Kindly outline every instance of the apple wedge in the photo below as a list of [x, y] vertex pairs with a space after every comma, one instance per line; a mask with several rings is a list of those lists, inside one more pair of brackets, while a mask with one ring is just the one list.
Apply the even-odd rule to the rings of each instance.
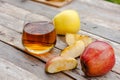
[[46, 72], [51, 73], [56, 73], [61, 71], [70, 70], [76, 68], [78, 64], [77, 60], [73, 58], [67, 57], [57, 56], [59, 57], [55, 57], [51, 59], [46, 63], [45, 68]]
[[83, 41], [81, 40], [79, 40], [77, 41], [71, 45], [67, 47], [62, 51], [60, 55], [66, 57], [70, 57], [75, 58], [80, 56], [83, 52], [85, 48], [85, 45]]
[[66, 42], [69, 46], [70, 45], [74, 43], [78, 40], [79, 40], [80, 35], [78, 34], [67, 33], [65, 36], [66, 40]]
[[85, 45], [85, 47], [86, 47], [95, 40], [93, 40], [93, 39], [86, 35], [80, 35], [79, 40], [83, 40], [83, 41]]
[[79, 40], [83, 40], [83, 41], [85, 45], [85, 47], [89, 45], [87, 44], [89, 44], [93, 42], [93, 39], [86, 35], [82, 35], [78, 34], [67, 33], [65, 37], [66, 38], [66, 42], [69, 46], [70, 45], [74, 43]]

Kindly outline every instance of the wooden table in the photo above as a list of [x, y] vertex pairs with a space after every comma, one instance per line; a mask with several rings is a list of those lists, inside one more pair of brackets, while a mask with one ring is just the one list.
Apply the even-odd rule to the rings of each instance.
[[[72, 3], [61, 8], [57, 8], [38, 3], [30, 1], [22, 2], [20, 1], [22, 0], [0, 0], [0, 80], [120, 80], [120, 6], [118, 5], [103, 1], [103, 0], [75, 0]], [[114, 68], [107, 74], [103, 76], [99, 77], [95, 77], [89, 78], [91, 77], [85, 77], [84, 73], [81, 70], [81, 65], [79, 64], [77, 68], [77, 69], [69, 71], [64, 71], [59, 73], [53, 74], [49, 74], [45, 73], [44, 69], [45, 67], [45, 62], [50, 58], [54, 56], [58, 56], [63, 49], [68, 45], [65, 43], [64, 36], [58, 36], [57, 39], [57, 43], [55, 47], [51, 52], [52, 53], [45, 55], [47, 56], [37, 56], [37, 58], [25, 52], [23, 47], [21, 43], [21, 38], [24, 20], [26, 15], [31, 15], [32, 18], [40, 17], [42, 21], [43, 20], [49, 20], [53, 18], [56, 14], [65, 9], [74, 9], [78, 11], [81, 17], [81, 29], [78, 34], [83, 34], [88, 35], [94, 38], [105, 41], [109, 43], [113, 46], [115, 51], [116, 61]], [[79, 63], [79, 59], [78, 57], [78, 61]]]

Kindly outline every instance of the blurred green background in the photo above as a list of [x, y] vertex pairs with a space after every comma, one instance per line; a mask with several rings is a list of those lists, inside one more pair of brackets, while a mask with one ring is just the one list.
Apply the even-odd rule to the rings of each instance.
[[120, 0], [105, 0], [107, 1], [115, 3], [120, 4]]

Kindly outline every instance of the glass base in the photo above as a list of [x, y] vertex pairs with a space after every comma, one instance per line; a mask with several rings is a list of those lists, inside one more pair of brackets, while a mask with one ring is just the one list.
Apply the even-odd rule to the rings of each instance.
[[43, 54], [49, 52], [53, 47], [53, 46], [45, 50], [32, 50], [26, 47], [25, 48], [27, 51], [33, 54]]

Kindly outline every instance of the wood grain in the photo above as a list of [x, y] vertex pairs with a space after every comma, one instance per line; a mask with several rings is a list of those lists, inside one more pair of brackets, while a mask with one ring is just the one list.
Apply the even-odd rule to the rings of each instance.
[[[22, 79], [29, 80], [41, 80], [39, 79], [46, 80], [56, 80], [58, 77], [58, 80], [63, 80], [63, 78], [67, 80], [74, 80], [69, 77], [61, 73], [54, 74], [50, 75], [52, 74], [46, 74], [45, 70], [44, 72], [45, 65], [46, 64], [41, 61], [37, 59], [36, 58], [22, 52], [21, 51], [14, 48], [4, 43], [0, 42], [0, 71], [0, 80], [8, 80], [11, 76], [11, 78], [15, 77], [14, 78], [13, 80], [19, 80], [20, 77], [20, 80], [24, 80]], [[7, 69], [3, 72], [3, 71], [5, 67], [3, 67], [3, 65], [6, 66]], [[4, 62], [2, 61], [1, 60], [2, 59], [6, 60]], [[1, 63], [5, 63], [3, 64], [1, 64]], [[9, 73], [9, 69], [10, 69], [10, 71]], [[2, 76], [3, 79], [1, 79]], [[58, 50], [53, 50], [56, 51]], [[10, 74], [10, 73], [11, 72], [12, 74]], [[7, 77], [8, 79], [5, 78]], [[8, 71], [6, 70], [8, 69]], [[9, 76], [9, 74], [11, 75]], [[8, 76], [5, 76], [6, 75]], [[21, 77], [22, 76], [24, 77]]]
[[[82, 73], [80, 65], [78, 66], [78, 69], [77, 69], [75, 71], [73, 70], [71, 73], [70, 71], [67, 71], [63, 73], [66, 73], [68, 75], [72, 76], [73, 78], [79, 79], [80, 78], [82, 79], [83, 78], [83, 80], [86, 79], [84, 78], [84, 74]], [[52, 50], [52, 52], [51, 52], [52, 54], [46, 54], [46, 56], [36, 56], [37, 57], [40, 59], [46, 62], [48, 60], [54, 56], [58, 56], [60, 52], [62, 51], [58, 50], [57, 51], [54, 49], [54, 50]], [[120, 61], [119, 59], [119, 57], [116, 58], [117, 61], [116, 61], [116, 65], [115, 66], [118, 66], [113, 68], [113, 71], [115, 71], [115, 72], [119, 73], [118, 70], [119, 69], [119, 64], [118, 63], [120, 63], [119, 61]], [[16, 43], [10, 43], [10, 41], [9, 40], [7, 41], [4, 40], [7, 43], [11, 45], [12, 45], [22, 50], [20, 47], [20, 46], [19, 46], [21, 43], [19, 43], [19, 44], [15, 45]], [[18, 42], [16, 41], [16, 38], [19, 38], [20, 39], [19, 37], [16, 37], [15, 35], [14, 40], [15, 42]], [[3, 39], [3, 37], [6, 38], [6, 36], [4, 36], [1, 38], [0, 39]], [[105, 75], [109, 77], [110, 77], [109, 74]], [[117, 53], [116, 53], [116, 56], [120, 56], [120, 55], [117, 55]], [[7, 30], [8, 31], [9, 29], [7, 30], [7, 28], [5, 30]], [[11, 31], [9, 31], [10, 33]], [[115, 74], [118, 75], [118, 74]], [[99, 80], [99, 78], [98, 79]], [[3, 29], [2, 29], [3, 30]], [[16, 34], [16, 33], [15, 33]], [[13, 36], [12, 36], [13, 37]], [[3, 41], [3, 40], [2, 41]], [[118, 50], [117, 50], [118, 51]], [[35, 56], [35, 55], [34, 55]], [[78, 59], [79, 60], [79, 59]], [[112, 80], [112, 79], [111, 80]]]
[[66, 5], [72, 1], [72, 0], [58, 1], [60, 2], [52, 1], [40, 0], [31, 0], [34, 1], [39, 2], [45, 4], [53, 6], [58, 7], [58, 8]]
[[[21, 80], [25, 79], [30, 80], [44, 80], [39, 78], [38, 78], [33, 74], [17, 66], [12, 63], [11, 63], [4, 59], [0, 58], [0, 73], [1, 71], [0, 75], [0, 79], [3, 80], [9, 80], [7, 79], [12, 80]], [[16, 73], [17, 73], [17, 74], [16, 75]], [[22, 76], [22, 77], [21, 78], [21, 76]]]
[[20, 9], [22, 8], [14, 7], [14, 6], [7, 3], [3, 3], [2, 5], [1, 3], [0, 12], [0, 16], [1, 20], [0, 18], [0, 24], [4, 26], [8, 27], [19, 32], [22, 32], [24, 24], [25, 21], [26, 23], [29, 19], [29, 22], [31, 18], [31, 21], [47, 21], [51, 20], [43, 16], [40, 16], [37, 14], [32, 13], [26, 10]]
[[[3, 0], [7, 2], [8, 2], [17, 6], [31, 11], [34, 12], [38, 13], [50, 18], [51, 19], [58, 13], [61, 11], [68, 9], [73, 9], [78, 11], [80, 15], [82, 24], [82, 30], [86, 31], [90, 33], [94, 33], [96, 35], [107, 39], [115, 42], [119, 44], [120, 42], [120, 37], [118, 35], [120, 34], [119, 30], [120, 30], [119, 22], [120, 24], [120, 14], [119, 16], [120, 12], [120, 6], [115, 4], [112, 4], [108, 2], [101, 0], [98, 1], [96, 0], [95, 1], [94, 3], [92, 0], [76, 0], [71, 3], [73, 4], [70, 4], [62, 8], [58, 9], [51, 7], [46, 6], [46, 5], [34, 3], [35, 2], [28, 1], [24, 3], [23, 3], [19, 1], [14, 0], [8, 1], [10, 0]], [[106, 32], [106, 34], [102, 32], [103, 30], [104, 28]], [[115, 33], [114, 35], [112, 34]]]
[[[19, 30], [19, 32], [16, 31], [14, 25], [13, 24], [10, 24], [14, 26], [11, 27], [13, 29], [9, 29], [11, 28], [8, 26], [6, 27], [4, 23], [4, 25], [0, 25], [0, 34], [1, 32], [0, 36], [0, 40], [3, 41], [8, 44], [20, 49], [24, 51], [24, 49], [21, 43], [21, 34], [22, 36], [21, 32], [23, 31]], [[33, 55], [35, 56], [42, 60], [42, 61], [46, 61], [45, 62], [49, 59], [55, 56], [58, 56], [61, 51], [62, 50], [57, 50], [60, 49], [62, 49], [67, 46], [64, 40], [64, 39], [63, 35], [62, 37], [58, 37], [56, 48], [55, 48], [51, 51], [52, 52], [45, 55], [47, 56], [39, 56]], [[85, 80], [89, 78], [85, 78], [83, 72], [82, 73], [80, 63], [78, 67], [76, 70], [70, 71], [65, 71], [64, 73], [74, 78], [79, 79]], [[110, 75], [115, 74], [113, 75], [119, 76], [119, 75], [115, 73], [120, 73], [118, 70], [119, 68], [119, 64], [117, 63], [120, 63], [119, 60], [120, 62], [119, 58], [120, 56], [118, 52], [117, 52], [116, 53], [116, 57], [117, 55], [116, 60], [117, 60], [116, 63], [115, 67], [113, 69], [113, 73], [112, 71], [108, 74], [103, 77], [102, 79], [104, 80], [107, 78], [104, 79], [104, 77], [111, 78], [111, 80], [114, 78], [118, 79], [115, 77], [112, 78]], [[6, 21], [7, 21], [6, 18], [6, 17], [10, 18], [7, 16], [9, 16], [16, 19], [16, 20], [18, 19], [14, 17], [7, 14], [5, 15], [1, 15], [5, 18], [1, 18], [4, 19]], [[99, 77], [95, 79], [101, 80], [99, 78]], [[115, 51], [120, 51], [119, 50], [115, 48], [117, 50]], [[11, 17], [10, 20], [12, 21]], [[95, 35], [94, 37], [96, 38]], [[57, 47], [58, 49], [56, 49]], [[92, 77], [91, 79], [93, 79]], [[9, 22], [8, 23], [9, 25]], [[79, 59], [78, 60], [79, 62]]]
[[[1, 35], [0, 37], [3, 42], [7, 43], [7, 41], [11, 42], [7, 44], [9, 44], [20, 49], [24, 51], [24, 49], [21, 42], [21, 36], [22, 38], [21, 34], [23, 26], [18, 26], [22, 29], [17, 28], [19, 27], [14, 27], [17, 26], [13, 24], [16, 22], [11, 22], [15, 20], [16, 21], [20, 20], [21, 22], [22, 20], [23, 19], [25, 18], [22, 18], [21, 19], [17, 17], [19, 15], [20, 16], [24, 15], [20, 13], [21, 14], [18, 14], [16, 13], [17, 16], [13, 15], [12, 14], [11, 12], [15, 10], [12, 8], [10, 13], [8, 10], [10, 9], [7, 9], [3, 10], [6, 14], [2, 13], [2, 11], [0, 8], [1, 17], [0, 15], [2, 21], [1, 21], [0, 25], [1, 23], [0, 28], [0, 35]], [[50, 77], [45, 76], [46, 74], [44, 72], [44, 67], [42, 66], [40, 66], [39, 65], [37, 69], [39, 69], [39, 67], [43, 68], [42, 69], [39, 71], [37, 72], [37, 76], [41, 74], [43, 79], [48, 80], [50, 79]], [[59, 80], [63, 79], [61, 78], [66, 78], [68, 80], [73, 80], [69, 78], [70, 77], [65, 76], [61, 73], [59, 74], [57, 74], [53, 76], [52, 74], [51, 77], [51, 79], [55, 80], [57, 78], [55, 77], [59, 78]], [[32, 15], [35, 17], [31, 17], [29, 18], [34, 18], [39, 17], [37, 14], [29, 14], [27, 15]], [[42, 20], [47, 19], [47, 20], [49, 19], [42, 17], [44, 16], [40, 16], [41, 21]], [[17, 24], [22, 25], [24, 24], [19, 22], [15, 24], [19, 25]], [[13, 61], [14, 64], [19, 63], [19, 62], [15, 60], [16, 61]], [[10, 5], [10, 7], [13, 5], [5, 4], [8, 8]], [[46, 59], [48, 60], [49, 58], [48, 59], [46, 58], [43, 57], [43, 61], [46, 61]], [[7, 55], [7, 54], [5, 55], [1, 54], [2, 56], [3, 57]], [[34, 72], [33, 69], [29, 70], [32, 72]], [[51, 56], [54, 57], [52, 55], [50, 56], [48, 54], [48, 57], [51, 57]], [[9, 61], [13, 59], [14, 58], [9, 58], [11, 59], [7, 61]], [[22, 67], [24, 68], [25, 63], [24, 65], [23, 63]], [[21, 58], [21, 60], [23, 60], [26, 58]], [[30, 67], [29, 65], [28, 68], [25, 69], [31, 68]], [[15, 55], [17, 54], [14, 54], [14, 57], [16, 57]], [[26, 10], [21, 11], [23, 12]], [[8, 52], [10, 52], [9, 49]], [[42, 70], [42, 74], [41, 71], [41, 70]], [[18, 8], [17, 10], [19, 10]], [[58, 76], [56, 75], [60, 75]], [[16, 32], [17, 31], [19, 32]], [[15, 46], [16, 45], [18, 46]]]

